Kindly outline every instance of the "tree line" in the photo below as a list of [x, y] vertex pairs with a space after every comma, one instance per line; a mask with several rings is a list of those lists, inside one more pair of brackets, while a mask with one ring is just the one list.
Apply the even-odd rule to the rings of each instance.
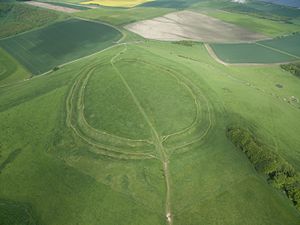
[[276, 188], [283, 191], [286, 195], [293, 203], [300, 212], [300, 178], [299, 174], [293, 167], [293, 166], [280, 156], [269, 148], [260, 142], [250, 131], [242, 128], [235, 127], [227, 128], [227, 136], [235, 146], [244, 152], [257, 171], [265, 175], [269, 183], [273, 185]]

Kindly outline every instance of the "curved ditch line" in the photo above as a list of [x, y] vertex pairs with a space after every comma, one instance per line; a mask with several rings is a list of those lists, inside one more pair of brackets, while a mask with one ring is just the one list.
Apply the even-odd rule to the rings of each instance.
[[[202, 140], [205, 136], [206, 137], [213, 125], [212, 115], [213, 113], [210, 108], [210, 105], [208, 100], [206, 96], [202, 94], [201, 95], [201, 97], [205, 100], [206, 104], [206, 108], [208, 113], [208, 117], [209, 123], [206, 129], [202, 135], [196, 139], [195, 139], [192, 141], [179, 146], [175, 146], [175, 147], [169, 149], [172, 149], [174, 151], [176, 151], [178, 149], [189, 146], [190, 145]], [[199, 88], [188, 79], [189, 78], [184, 77], [190, 84], [192, 86], [200, 92], [201, 94], [202, 93]], [[174, 73], [176, 73], [175, 70]]]
[[[84, 118], [83, 112], [84, 106], [84, 91], [86, 87], [86, 86], [91, 74], [95, 71], [94, 70], [89, 73], [83, 78], [83, 81], [79, 90], [79, 98], [77, 102], [77, 107], [79, 111], [78, 114], [79, 118], [78, 119], [78, 125], [80, 125], [80, 121], [82, 120], [82, 116]], [[106, 146], [107, 145], [102, 144], [101, 146], [102, 148]], [[124, 143], [122, 144], [126, 145], [124, 144], [129, 145], [128, 143]], [[113, 147], [109, 147], [107, 148], [113, 149]], [[100, 146], [100, 142], [101, 142], [100, 140], [98, 145]], [[94, 69], [97, 67], [95, 65]], [[142, 147], [141, 145], [140, 147]], [[114, 151], [116, 151], [115, 149]]]
[[[102, 132], [93, 128], [96, 131], [100, 134], [101, 134], [107, 137], [110, 137], [117, 140], [114, 140], [119, 143], [121, 143], [125, 141], [129, 141], [132, 143], [130, 144], [126, 143], [127, 145], [132, 146], [138, 145], [134, 142], [147, 142], [147, 140], [140, 140], [128, 139], [114, 135], [106, 133], [103, 134]], [[85, 86], [89, 78], [89, 76], [84, 77], [86, 78], [81, 78], [76, 81], [77, 83], [74, 84], [73, 89], [76, 88], [78, 89], [79, 87], [78, 88], [79, 83], [83, 81], [84, 82], [82, 86], [86, 87]], [[81, 101], [81, 105], [78, 106], [79, 111], [83, 111], [84, 106], [82, 102], [83, 102], [83, 91], [81, 91], [81, 95], [79, 100]], [[79, 115], [81, 116], [80, 119], [84, 118], [85, 122], [86, 121], [84, 117], [84, 116]], [[91, 65], [95, 67], [98, 65], [96, 64], [95, 65]], [[139, 143], [137, 144], [140, 145]], [[150, 142], [149, 144], [151, 144]]]
[[[202, 98], [205, 100], [206, 104], [207, 111], [208, 113], [208, 117], [209, 123], [206, 129], [202, 135], [191, 141], [182, 145], [176, 146], [167, 149], [169, 149], [175, 151], [181, 148], [183, 148], [193, 144], [197, 142], [202, 140], [205, 136], [206, 137], [213, 124], [212, 119], [212, 113], [209, 106], [209, 102], [207, 98], [203, 95], [201, 90], [187, 78], [170, 68], [167, 68], [163, 66], [159, 65], [153, 65], [153, 64], [143, 60], [136, 59], [135, 61], [140, 61], [146, 64], [148, 64], [152, 66], [155, 66], [155, 68], [159, 68], [158, 67], [162, 70], [168, 73], [172, 76], [174, 77], [175, 76], [177, 80], [179, 79], [178, 76], [182, 78], [200, 93]], [[186, 132], [182, 132], [179, 134], [184, 134], [194, 127], [195, 126], [193, 126], [186, 128]], [[166, 138], [163, 138], [163, 142], [166, 141]], [[198, 123], [199, 122], [196, 122], [195, 127]], [[183, 82], [185, 85], [187, 84]]]
[[[145, 143], [152, 144], [154, 143], [149, 140], [145, 139], [146, 140], [140, 139], [131, 139], [123, 137], [118, 136], [113, 134], [110, 134], [104, 131], [101, 131], [91, 126], [87, 121], [84, 114], [84, 110], [85, 106], [84, 107], [85, 89], [87, 84], [88, 84], [90, 77], [91, 73], [90, 75], [87, 75], [83, 82], [82, 86], [83, 88], [80, 93], [80, 96], [79, 101], [81, 102], [81, 106], [79, 109], [79, 116], [84, 126], [93, 132], [98, 134], [101, 135], [110, 137], [115, 138], [118, 142], [121, 141], [126, 141], [131, 143], [125, 143], [128, 144], [128, 145], [133, 147], [137, 146], [141, 146], [141, 143]], [[106, 137], [101, 137], [104, 138]]]
[[197, 124], [201, 123], [202, 119], [202, 118], [199, 117], [200, 113], [200, 105], [198, 102], [197, 97], [192, 89], [184, 82], [174, 74], [179, 74], [174, 71], [173, 72], [170, 68], [159, 65], [159, 66], [146, 61], [144, 60], [137, 59], [133, 60], [123, 60], [126, 61], [131, 62], [135, 61], [133, 62], [139, 61], [137, 62], [143, 63], [156, 68], [154, 69], [160, 68], [158, 69], [167, 73], [171, 76], [174, 77], [177, 82], [185, 87], [190, 93], [194, 100], [194, 102], [196, 106], [196, 115], [192, 123], [187, 127], [182, 130], [179, 131], [171, 134], [166, 135], [162, 137], [162, 142], [164, 142], [170, 137], [186, 133], [190, 130], [194, 128]]
[[[209, 105], [209, 102], [207, 98], [203, 95], [201, 90], [187, 78], [184, 76], [177, 73], [179, 72], [177, 72], [172, 69], [168, 68], [167, 71], [175, 76], [176, 73], [178, 77], [179, 75], [180, 76], [185, 79], [187, 83], [188, 83], [200, 93], [202, 98], [205, 100], [206, 104], [206, 108], [208, 112], [208, 116], [209, 122], [208, 128], [205, 130], [203, 135], [201, 135], [201, 137], [196, 139], [189, 143], [185, 144], [186, 145], [192, 144], [198, 141], [203, 139], [207, 134], [210, 129], [211, 129], [212, 125], [211, 113]], [[186, 132], [182, 132], [181, 134], [187, 133], [188, 131], [189, 130], [193, 128], [192, 126], [188, 128]], [[159, 66], [162, 68], [164, 67]], [[198, 123], [194, 124], [197, 125]], [[201, 121], [202, 120], [198, 121], [201, 122]], [[165, 138], [164, 142], [166, 140]], [[157, 65], [156, 66], [157, 68]]]
[[114, 63], [119, 56], [123, 53], [127, 51], [127, 45], [125, 45], [125, 48], [117, 54], [111, 59], [111, 64], [113, 68], [119, 76], [125, 86], [132, 97], [133, 100], [137, 106], [140, 112], [143, 116], [145, 120], [148, 124], [152, 132], [153, 136], [153, 140], [154, 142], [159, 155], [160, 155], [160, 158], [159, 158], [163, 165], [163, 174], [165, 179], [166, 187], [166, 191], [165, 210], [166, 220], [169, 225], [173, 225], [173, 217], [171, 209], [171, 204], [170, 181], [169, 162], [169, 158], [162, 144], [161, 138], [156, 130], [154, 126], [151, 122], [148, 116], [141, 105], [139, 101], [132, 90], [122, 74], [117, 68], [114, 64]]
[[[120, 159], [151, 159], [155, 158], [155, 156], [147, 153], [140, 153], [118, 152], [111, 148], [106, 146], [102, 146], [98, 143], [94, 143], [83, 135], [80, 132], [73, 124], [72, 121], [73, 106], [74, 107], [73, 103], [73, 99], [76, 92], [76, 88], [80, 87], [80, 81], [85, 78], [84, 75], [86, 68], [79, 74], [79, 77], [74, 83], [67, 97], [66, 103], [67, 115], [66, 122], [68, 127], [69, 127], [73, 130], [74, 134], [81, 138], [84, 142], [88, 144], [97, 149], [98, 150], [94, 153], [98, 153], [109, 157]], [[91, 65], [93, 66], [87, 68], [88, 69], [87, 74], [91, 74], [95, 68], [95, 65]]]

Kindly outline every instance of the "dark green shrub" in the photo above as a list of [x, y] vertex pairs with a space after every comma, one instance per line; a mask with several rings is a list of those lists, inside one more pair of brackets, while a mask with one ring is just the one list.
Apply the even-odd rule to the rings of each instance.
[[293, 203], [296, 207], [296, 208], [300, 210], [300, 180], [299, 176], [295, 170], [292, 165], [291, 165], [277, 154], [265, 146], [249, 131], [245, 129], [239, 128], [227, 128], [227, 136], [236, 147], [243, 151], [254, 166], [257, 171], [266, 175], [268, 182], [278, 189], [282, 190]]

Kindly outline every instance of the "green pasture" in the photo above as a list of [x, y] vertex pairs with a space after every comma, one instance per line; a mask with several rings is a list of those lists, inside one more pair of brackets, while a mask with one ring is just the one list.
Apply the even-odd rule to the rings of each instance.
[[294, 56], [294, 57], [298, 57], [300, 60], [300, 33], [296, 33], [296, 34], [284, 37], [276, 38], [272, 40], [263, 41], [259, 42], [259, 43], [268, 47], [276, 49], [285, 53], [287, 53]]
[[287, 62], [297, 60], [295, 57], [279, 52], [273, 50], [257, 44], [255, 43], [243, 43], [239, 44], [212, 44], [211, 46], [218, 57], [223, 61], [229, 63], [276, 63]]
[[149, 19], [163, 15], [168, 13], [174, 11], [174, 9], [168, 8], [143, 7], [137, 7], [125, 9], [118, 8], [102, 7], [101, 7], [96, 9], [87, 10], [80, 12], [75, 13], [73, 14], [77, 16], [83, 18], [96, 20], [106, 22], [110, 24], [117, 25], [123, 25], [138, 21], [140, 20]]
[[[299, 116], [300, 104], [290, 97], [300, 98], [299, 79], [278, 66], [256, 67], [224, 66], [212, 59], [202, 44], [184, 45], [164, 42], [148, 41], [139, 43], [123, 44], [65, 66], [49, 74], [0, 88], [0, 124], [2, 128], [0, 132], [0, 166], [5, 164], [0, 174], [0, 203], [6, 202], [0, 206], [10, 214], [0, 215], [0, 219], [25, 215], [24, 211], [30, 212], [39, 224], [49, 225], [100, 224], [110, 225], [121, 224], [166, 225], [166, 207], [171, 210], [173, 225], [212, 224], [251, 224], [266, 225], [299, 224], [300, 214], [286, 196], [272, 187], [262, 175], [258, 174], [243, 152], [236, 148], [226, 137], [226, 128], [233, 125], [252, 129], [258, 139], [300, 171], [299, 142], [300, 125]], [[164, 168], [164, 157], [168, 158], [168, 174]], [[169, 192], [166, 186], [166, 179], [170, 181]], [[12, 153], [20, 148], [18, 155]]]
[[273, 4], [261, 1], [250, 1], [252, 2], [247, 2], [247, 4], [236, 4], [231, 2], [224, 6], [219, 8], [223, 10], [231, 12], [240, 13], [253, 16], [260, 18], [263, 18], [272, 20], [277, 21], [281, 21], [287, 23], [291, 23], [295, 19], [300, 19], [300, 13], [298, 9], [284, 6], [282, 5]]
[[87, 10], [91, 8], [89, 8], [84, 6], [78, 5], [80, 4], [75, 4], [63, 2], [50, 1], [48, 2], [47, 3], [52, 5], [65, 7], [79, 10]]
[[64, 19], [66, 16], [60, 13], [53, 11], [48, 10], [41, 8], [28, 5], [29, 4], [11, 2], [13, 3], [1, 3], [0, 6], [0, 38], [4, 38], [10, 36], [40, 27], [47, 25], [56, 21]]
[[275, 37], [292, 33], [300, 31], [300, 19], [295, 19], [294, 23], [285, 23], [281, 21], [272, 20], [267, 18], [263, 18], [254, 16], [250, 14], [232, 12], [221, 10], [208, 10], [204, 12], [208, 15], [224, 21], [226, 22], [235, 24], [253, 31], [264, 34], [270, 37]]
[[22, 65], [21, 65], [13, 58], [1, 48], [0, 49], [0, 86], [8, 84], [12, 82], [15, 82], [20, 80], [25, 79], [30, 77], [30, 73], [24, 69]]
[[212, 48], [218, 57], [225, 62], [230, 63], [281, 63], [285, 62], [296, 61], [300, 59], [300, 34], [298, 33], [296, 34], [282, 37], [269, 40], [261, 41], [254, 43], [227, 44], [211, 44]]
[[122, 37], [122, 34], [117, 30], [107, 25], [78, 19], [71, 19], [69, 20], [53, 24], [41, 29], [29, 32], [6, 39], [0, 40], [0, 46], [13, 56], [31, 72], [36, 75], [46, 72], [61, 64], [74, 60], [101, 50], [111, 45]]

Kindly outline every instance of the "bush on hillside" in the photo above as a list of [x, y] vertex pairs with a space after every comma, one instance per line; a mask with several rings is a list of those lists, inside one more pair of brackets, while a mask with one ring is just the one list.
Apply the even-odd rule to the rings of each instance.
[[281, 68], [287, 71], [300, 78], [300, 63], [289, 63], [291, 64], [287, 64], [281, 65]]
[[237, 147], [243, 151], [254, 166], [257, 171], [267, 176], [268, 182], [278, 189], [286, 193], [287, 197], [291, 200], [298, 210], [300, 210], [300, 179], [299, 175], [291, 165], [277, 154], [262, 144], [252, 133], [247, 130], [240, 128], [227, 128], [227, 136], [233, 143]]

